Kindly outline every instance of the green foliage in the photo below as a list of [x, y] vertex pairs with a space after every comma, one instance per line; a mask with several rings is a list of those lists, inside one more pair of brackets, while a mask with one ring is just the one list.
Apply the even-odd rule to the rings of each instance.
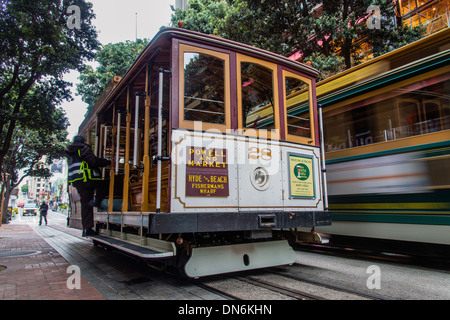
[[217, 34], [217, 24], [226, 18], [227, 12], [230, 8], [226, 0], [219, 0], [215, 1], [207, 0], [189, 0], [188, 7], [186, 10], [174, 9], [172, 6], [174, 13], [171, 18], [171, 22], [172, 26], [177, 26], [179, 21], [183, 21], [183, 28], [208, 34]]
[[[5, 199], [9, 198], [10, 191], [20, 184], [23, 179], [28, 176], [46, 178], [50, 178], [52, 175], [48, 167], [54, 160], [62, 157], [64, 153], [67, 122], [67, 120], [60, 109], [55, 109], [52, 115], [46, 115], [47, 126], [33, 129], [17, 125], [9, 148], [3, 162], [2, 172], [7, 173], [9, 178], [3, 185], [5, 188]], [[45, 163], [41, 163], [42, 159], [45, 159]], [[21, 177], [18, 173], [22, 170]], [[38, 116], [44, 116], [43, 114]]]
[[305, 62], [315, 68], [321, 72], [319, 76], [318, 81], [323, 80], [331, 76], [340, 72], [344, 69], [343, 57], [333, 54], [326, 56], [323, 54], [317, 52], [312, 54], [304, 60]]
[[29, 185], [26, 184], [22, 185], [21, 190], [22, 193], [24, 194], [28, 193], [28, 186]]
[[[45, 165], [50, 165], [55, 160], [64, 156], [64, 149], [66, 145], [67, 128], [67, 120], [62, 110], [56, 109], [51, 113], [46, 113], [36, 114], [36, 117], [44, 117], [48, 125], [34, 128], [17, 125], [11, 142], [11, 146], [6, 155], [4, 160], [3, 171], [9, 174], [11, 179], [11, 183], [17, 185], [20, 180], [27, 176], [48, 178], [52, 175], [47, 167], [37, 164], [45, 157]], [[23, 170], [23, 175], [19, 178], [19, 170]]]
[[[63, 111], [58, 107], [63, 101], [71, 99], [70, 84], [62, 80], [63, 75], [71, 69], [82, 70], [85, 62], [93, 58], [98, 45], [95, 28], [91, 24], [93, 17], [92, 4], [83, 0], [38, 0], [34, 1], [24, 0], [0, 0], [0, 154], [0, 171], [5, 172], [2, 168], [5, 158], [14, 144], [21, 139], [17, 135], [23, 132], [36, 132], [41, 136], [43, 130], [57, 135], [60, 141], [65, 141], [65, 134], [68, 123]], [[80, 28], [67, 28], [67, 9], [70, 5], [77, 5], [80, 9]]]
[[[308, 61], [323, 73], [322, 78], [327, 77], [335, 73], [359, 63], [367, 56], [375, 56], [392, 50], [419, 39], [423, 36], [422, 28], [411, 29], [398, 23], [395, 16], [397, 2], [388, 0], [379, 0], [376, 4], [380, 9], [382, 18], [380, 29], [367, 28], [366, 22], [370, 15], [367, 11], [373, 0], [332, 0], [328, 1], [304, 0], [191, 0], [186, 10], [174, 10], [171, 21], [175, 28], [179, 21], [183, 21], [183, 28], [208, 33], [213, 33], [229, 39], [259, 47], [280, 54], [288, 56], [297, 51], [301, 52], [302, 58], [304, 62]], [[360, 45], [366, 42], [371, 51], [361, 54]], [[219, 12], [213, 8], [221, 7]]]
[[81, 96], [83, 101], [88, 104], [88, 112], [95, 104], [107, 86], [112, 80], [114, 75], [122, 76], [131, 66], [134, 61], [150, 41], [147, 39], [138, 39], [135, 41], [128, 41], [105, 45], [100, 49], [95, 58], [96, 62], [100, 65], [95, 69], [90, 66], [86, 66], [79, 77], [80, 82], [77, 86], [77, 94]]
[[[64, 74], [73, 69], [82, 70], [85, 62], [92, 59], [98, 46], [97, 33], [91, 23], [94, 16], [91, 3], [81, 0], [0, 0], [0, 171], [3, 177], [8, 177], [2, 184], [2, 191], [5, 190], [5, 201], [9, 198], [10, 192], [26, 175], [44, 177], [51, 175], [47, 168], [35, 165], [45, 154], [47, 163], [61, 156], [66, 139], [68, 122], [60, 104], [71, 99], [70, 89], [71, 84], [62, 80]], [[80, 10], [80, 27], [70, 28], [66, 24], [70, 15], [66, 11], [70, 5], [76, 5]], [[25, 175], [19, 178], [18, 173], [20, 169], [25, 169]], [[4, 205], [2, 212], [6, 210]]]

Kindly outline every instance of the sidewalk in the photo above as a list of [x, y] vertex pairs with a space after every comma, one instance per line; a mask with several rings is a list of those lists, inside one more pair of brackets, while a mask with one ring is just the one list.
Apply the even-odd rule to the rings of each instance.
[[67, 273], [67, 269], [70, 265], [63, 257], [27, 224], [17, 224], [13, 223], [0, 226], [0, 300], [104, 300], [105, 298], [85, 279], [81, 276], [81, 289], [69, 289], [67, 285], [67, 280], [72, 274], [71, 272]]

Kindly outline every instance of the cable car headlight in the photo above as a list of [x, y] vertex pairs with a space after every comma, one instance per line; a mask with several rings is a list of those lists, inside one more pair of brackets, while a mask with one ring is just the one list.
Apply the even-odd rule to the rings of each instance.
[[250, 179], [252, 184], [256, 189], [261, 191], [266, 190], [269, 186], [269, 175], [266, 169], [262, 167], [257, 167], [250, 175]]

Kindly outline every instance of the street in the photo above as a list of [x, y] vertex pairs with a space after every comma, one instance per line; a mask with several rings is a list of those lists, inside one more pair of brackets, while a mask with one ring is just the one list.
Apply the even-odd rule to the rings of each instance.
[[[49, 210], [47, 215], [48, 225], [39, 226], [39, 216], [27, 216], [17, 215], [12, 220], [10, 224], [28, 225], [56, 251], [64, 259], [72, 266], [80, 267], [81, 276], [97, 289], [106, 300], [224, 300], [221, 296], [210, 292], [190, 283], [159, 271], [151, 268], [144, 264], [125, 256], [95, 247], [91, 239], [81, 237], [81, 230], [66, 227], [67, 218], [65, 214]], [[36, 254], [36, 258], [45, 253]]]
[[[16, 216], [12, 218], [11, 223], [22, 223], [31, 224], [36, 223], [36, 225], [38, 225], [40, 216], [39, 217], [39, 213], [35, 216], [23, 216], [22, 213], [23, 208], [19, 208], [19, 213], [15, 215]], [[58, 224], [66, 223], [67, 221], [67, 214], [51, 210], [48, 210], [47, 218], [48, 222], [49, 225], [57, 223]], [[45, 224], [44, 219], [43, 220], [42, 224]]]
[[[206, 300], [224, 299], [220, 292], [245, 300], [283, 300], [287, 297], [265, 289], [255, 288], [250, 284], [241, 282], [243, 277], [257, 277], [264, 281], [309, 292], [314, 295], [334, 300], [355, 299], [347, 295], [339, 294], [336, 288], [344, 289], [393, 300], [444, 300], [450, 298], [449, 271], [414, 266], [406, 264], [358, 258], [333, 256], [322, 254], [297, 251], [297, 262], [293, 265], [261, 272], [257, 270], [249, 273], [237, 273], [201, 278], [195, 282], [183, 280], [153, 269], [144, 264], [114, 252], [95, 246], [89, 238], [81, 238], [81, 230], [66, 228], [66, 215], [50, 210], [48, 214], [48, 226], [38, 226], [39, 216], [25, 216], [17, 215], [10, 224], [25, 224], [29, 226], [64, 258], [71, 265], [79, 266], [83, 277], [87, 280], [108, 300]], [[274, 271], [293, 277], [323, 285], [324, 283], [335, 288], [328, 293], [323, 287], [307, 288], [297, 280], [272, 275]], [[208, 286], [208, 290], [196, 285], [202, 284]]]

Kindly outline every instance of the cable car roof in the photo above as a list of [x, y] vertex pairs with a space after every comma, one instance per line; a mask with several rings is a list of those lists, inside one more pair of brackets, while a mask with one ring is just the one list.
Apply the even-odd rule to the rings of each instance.
[[271, 61], [301, 72], [308, 76], [316, 78], [319, 74], [318, 70], [305, 64], [301, 63], [278, 54], [273, 53], [269, 51], [234, 41], [215, 36], [179, 28], [166, 28], [159, 31], [137, 58], [119, 82], [106, 96], [103, 101], [99, 101], [94, 108], [95, 112], [102, 109], [113, 102], [110, 100], [117, 94], [124, 90], [124, 84], [129, 83], [137, 72], [142, 68], [142, 64], [159, 48], [163, 42], [174, 38], [186, 40], [220, 49], [226, 49], [260, 58], [261, 59]]

